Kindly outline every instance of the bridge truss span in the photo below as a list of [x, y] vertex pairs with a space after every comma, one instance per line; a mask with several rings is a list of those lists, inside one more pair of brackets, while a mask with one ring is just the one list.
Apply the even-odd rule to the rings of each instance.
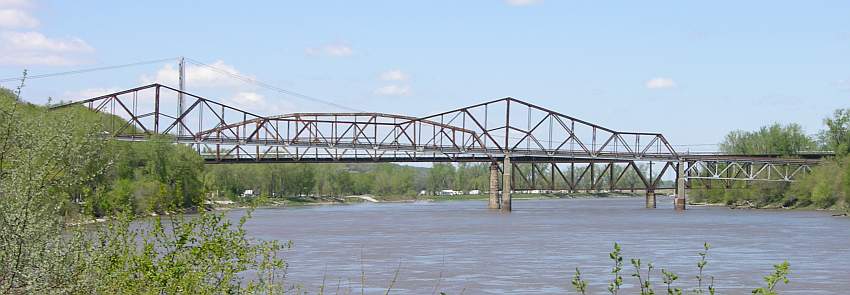
[[297, 113], [286, 115], [260, 118], [217, 127], [199, 133], [196, 141], [203, 146], [202, 154], [220, 162], [266, 161], [271, 162], [329, 162], [393, 161], [397, 162], [446, 161], [461, 161], [465, 158], [486, 159], [490, 155], [480, 139], [474, 132], [454, 126], [403, 116], [378, 113]]
[[[681, 159], [686, 166], [684, 172], [688, 187], [700, 187], [711, 188], [714, 182], [721, 182], [724, 187], [731, 188], [736, 181], [746, 181], [748, 184], [755, 181], [762, 182], [792, 182], [800, 176], [811, 172], [812, 167], [820, 163], [819, 159], [781, 158], [774, 156], [755, 157], [751, 156], [733, 156], [727, 155], [721, 156], [704, 155], [700, 156], [686, 156]], [[824, 156], [832, 155], [825, 152]]]
[[676, 158], [677, 154], [663, 135], [658, 133], [625, 132], [617, 131], [594, 124], [522, 101], [508, 97], [421, 118], [462, 127], [477, 133], [489, 151], [518, 156], [533, 156], [559, 158], [616, 159], [640, 160], [645, 159], [667, 159]]
[[102, 113], [104, 132], [114, 139], [132, 141], [147, 140], [154, 136], [161, 136], [192, 147], [209, 163], [364, 163], [387, 162], [490, 162], [501, 173], [510, 176], [510, 189], [525, 190], [543, 189], [556, 191], [645, 190], [701, 186], [712, 181], [792, 181], [817, 163], [817, 158], [796, 160], [766, 157], [679, 154], [662, 134], [647, 132], [624, 132], [605, 127], [510, 97], [495, 100], [422, 117], [416, 117], [381, 113], [297, 113], [273, 116], [261, 115], [160, 84], [152, 84], [55, 107], [83, 106]]
[[[263, 116], [159, 84], [152, 84], [55, 107], [79, 105], [110, 115], [104, 125], [110, 135], [118, 140], [142, 140], [156, 134], [170, 136], [180, 143], [191, 145], [210, 162], [360, 162], [364, 161], [407, 162], [424, 162], [489, 161], [501, 159], [506, 155], [540, 160], [571, 161], [577, 159], [659, 161], [677, 159], [677, 154], [665, 137], [659, 133], [625, 132], [613, 130], [512, 98], [505, 98], [420, 118], [382, 113], [298, 113], [275, 116]], [[181, 95], [186, 100], [182, 108], [177, 104]]]

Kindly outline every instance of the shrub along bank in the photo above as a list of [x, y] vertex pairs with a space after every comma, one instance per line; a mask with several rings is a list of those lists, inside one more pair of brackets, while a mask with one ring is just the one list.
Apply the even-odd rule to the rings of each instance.
[[745, 204], [758, 207], [824, 208], [846, 210], [850, 209], [850, 109], [836, 110], [832, 116], [824, 119], [824, 129], [815, 136], [807, 136], [797, 124], [784, 125], [776, 124], [764, 127], [756, 131], [735, 131], [728, 134], [721, 146], [721, 151], [729, 153], [751, 154], [775, 153], [793, 157], [794, 153], [801, 151], [820, 150], [834, 151], [836, 156], [825, 160], [813, 168], [812, 173], [800, 175], [794, 183], [775, 183], [753, 182], [749, 184], [742, 182], [735, 182], [731, 189], [727, 189], [720, 181], [713, 183], [713, 188], [698, 187], [691, 190], [692, 201], [740, 205]]

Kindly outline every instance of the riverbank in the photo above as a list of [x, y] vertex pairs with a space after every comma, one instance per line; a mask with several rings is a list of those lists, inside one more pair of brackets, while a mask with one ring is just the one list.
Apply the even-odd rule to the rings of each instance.
[[[389, 196], [357, 195], [338, 197], [292, 197], [274, 198], [260, 197], [243, 201], [211, 201], [205, 203], [204, 209], [208, 211], [224, 211], [253, 208], [275, 208], [298, 207], [356, 204], [369, 203], [396, 203], [474, 201], [476, 200], [485, 201], [489, 199], [489, 194], [477, 194], [473, 195], [463, 194], [464, 195], [440, 196], [413, 196], [397, 195]], [[814, 206], [784, 206], [777, 204], [770, 204], [761, 206], [753, 202], [739, 202], [731, 204], [693, 201], [688, 203], [688, 206], [711, 207], [722, 207], [741, 210], [766, 210], [823, 211], [829, 212], [834, 216], [849, 216], [846, 208], [835, 206], [828, 208], [818, 208]], [[590, 193], [544, 194], [514, 193], [511, 199], [516, 200], [578, 199], [596, 199], [644, 197], [643, 193], [624, 192], [620, 193], [610, 193], [606, 192]], [[75, 220], [67, 224], [74, 226], [105, 222], [113, 217], [99, 217], [85, 220]], [[197, 213], [197, 208], [191, 208], [180, 212], [166, 212], [160, 215], [169, 215], [185, 213]], [[155, 217], [160, 214], [150, 213], [138, 217]]]
[[[210, 210], [224, 211], [228, 210], [252, 207], [274, 208], [279, 207], [294, 207], [311, 206], [357, 204], [370, 202], [375, 203], [398, 203], [421, 202], [445, 202], [479, 200], [489, 200], [489, 195], [485, 194], [477, 194], [473, 195], [465, 194], [463, 195], [441, 196], [418, 196], [394, 195], [386, 196], [364, 195], [357, 195], [338, 197], [295, 197], [269, 198], [263, 197], [244, 202], [235, 202], [229, 205], [218, 205], [209, 207]], [[636, 193], [616, 193], [600, 192], [598, 193], [582, 193], [548, 194], [514, 193], [511, 198], [515, 200], [571, 199], [604, 198], [624, 198], [642, 196], [642, 194]]]
[[[474, 195], [462, 194], [464, 195], [442, 196], [374, 196], [370, 195], [356, 196], [348, 196], [339, 198], [309, 199], [291, 197], [285, 198], [286, 202], [276, 202], [266, 207], [307, 206], [351, 204], [357, 204], [368, 202], [360, 198], [373, 198], [376, 203], [436, 202], [468, 201], [475, 200], [485, 201], [489, 199], [489, 194], [478, 194]], [[771, 204], [761, 205], [751, 202], [739, 202], [731, 204], [724, 203], [688, 202], [689, 206], [725, 207], [730, 209], [747, 210], [785, 210], [808, 211], [822, 211], [831, 212], [832, 216], [848, 216], [848, 209], [837, 205], [827, 208], [820, 208], [814, 205], [804, 206], [784, 206], [780, 204]], [[643, 197], [645, 193], [629, 192], [619, 192], [615, 193], [603, 192], [584, 192], [580, 193], [548, 194], [512, 193], [512, 200], [535, 200], [558, 199], [588, 199], [621, 198]]]
[[692, 206], [721, 207], [737, 210], [776, 210], [799, 211], [811, 211], [830, 212], [832, 216], [848, 216], [848, 208], [836, 205], [826, 208], [821, 208], [813, 205], [803, 206], [785, 206], [781, 204], [775, 203], [760, 205], [755, 202], [745, 200], [732, 203], [690, 202], [687, 205]]

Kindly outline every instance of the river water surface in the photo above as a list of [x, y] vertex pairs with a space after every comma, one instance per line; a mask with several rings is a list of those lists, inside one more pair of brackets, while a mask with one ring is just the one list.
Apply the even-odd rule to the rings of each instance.
[[848, 294], [850, 290], [850, 218], [830, 216], [829, 212], [762, 210], [734, 210], [718, 207], [691, 207], [682, 213], [674, 211], [669, 199], [660, 199], [658, 209], [645, 209], [643, 198], [516, 200], [513, 213], [505, 214], [486, 209], [486, 201], [471, 201], [375, 204], [257, 209], [247, 225], [248, 233], [259, 239], [293, 240], [294, 248], [283, 253], [289, 265], [287, 283], [299, 282], [314, 294], [325, 279], [326, 293], [360, 293], [361, 271], [365, 272], [366, 294], [383, 294], [398, 269], [398, 279], [391, 294], [431, 294], [435, 287], [450, 294], [573, 294], [570, 281], [576, 267], [580, 267], [594, 295], [606, 292], [611, 264], [608, 255], [615, 241], [622, 245], [626, 264], [624, 277], [627, 289], [635, 288], [629, 258], [642, 258], [644, 265], [649, 260], [657, 267], [653, 277], [656, 293], [666, 293], [662, 288], [658, 269], [665, 268], [679, 274], [679, 287], [695, 287], [696, 263], [704, 241], [711, 243], [706, 274], [713, 277], [719, 294], [748, 294], [752, 288], [763, 285], [762, 277], [772, 271], [772, 265], [787, 260], [791, 263], [791, 284], [781, 287], [782, 294]]

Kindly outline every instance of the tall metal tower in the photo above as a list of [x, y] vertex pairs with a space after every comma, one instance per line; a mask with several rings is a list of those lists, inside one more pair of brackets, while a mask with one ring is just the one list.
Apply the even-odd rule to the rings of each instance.
[[[179, 103], [178, 109], [179, 113], [177, 115], [178, 117], [182, 115], [184, 111], [184, 96], [183, 92], [185, 91], [185, 58], [181, 56], [179, 59], [179, 75], [178, 79], [179, 83], [178, 87], [180, 91], [178, 94], [178, 105]], [[178, 138], [183, 136], [184, 132], [182, 124], [177, 124], [178, 130]]]

